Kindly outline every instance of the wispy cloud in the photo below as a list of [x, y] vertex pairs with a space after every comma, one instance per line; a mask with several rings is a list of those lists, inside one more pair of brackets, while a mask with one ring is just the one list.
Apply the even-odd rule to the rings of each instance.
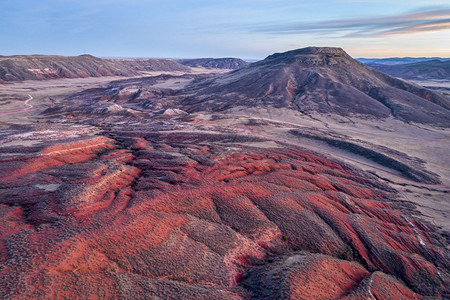
[[446, 30], [450, 30], [450, 7], [445, 8], [423, 9], [422, 10], [400, 14], [387, 16], [365, 17], [352, 18], [315, 22], [301, 22], [270, 24], [254, 24], [249, 26], [250, 31], [255, 32], [278, 34], [292, 34], [315, 33], [323, 35], [338, 36], [366, 37], [383, 36], [398, 34], [408, 34], [422, 32], [432, 32]]

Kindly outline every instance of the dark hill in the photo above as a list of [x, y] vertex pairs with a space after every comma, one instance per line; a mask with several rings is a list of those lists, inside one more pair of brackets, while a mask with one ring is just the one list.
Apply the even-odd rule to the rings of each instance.
[[223, 69], [239, 69], [249, 64], [242, 59], [236, 58], [200, 58], [198, 59], [187, 59], [178, 61], [182, 64], [193, 67], [218, 68]]
[[189, 71], [189, 68], [173, 60], [151, 59], [127, 60], [102, 59], [89, 55], [85, 55], [69, 57], [61, 56], [31, 55], [33, 56], [12, 56], [0, 58], [0, 80], [7, 81], [40, 80], [58, 78], [79, 78], [90, 77], [113, 76], [133, 76], [138, 75], [143, 71]]
[[379, 64], [394, 65], [405, 64], [423, 62], [434, 60], [445, 61], [450, 61], [450, 58], [434, 57], [393, 57], [389, 58], [357, 58], [357, 60], [363, 63], [368, 64]]
[[420, 62], [395, 65], [377, 64], [378, 63], [367, 64], [371, 67], [381, 71], [395, 77], [414, 80], [428, 80], [433, 79], [446, 80], [450, 80], [450, 61], [432, 60]]
[[271, 55], [265, 59], [224, 75], [192, 85], [187, 91], [191, 95], [182, 103], [192, 110], [223, 110], [236, 106], [267, 106], [291, 108], [306, 113], [316, 112], [338, 114], [344, 116], [355, 114], [381, 118], [392, 116], [407, 122], [427, 123], [445, 126], [450, 126], [450, 102], [438, 94], [423, 88], [392, 77], [369, 67], [351, 57], [341, 48], [326, 48], [310, 47]]

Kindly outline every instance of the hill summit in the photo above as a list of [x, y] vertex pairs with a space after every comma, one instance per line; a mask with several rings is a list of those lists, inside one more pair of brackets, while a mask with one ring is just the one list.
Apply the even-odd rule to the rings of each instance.
[[291, 108], [308, 114], [313, 112], [343, 115], [341, 116], [357, 115], [367, 117], [384, 118], [392, 116], [407, 122], [424, 123], [450, 127], [450, 101], [431, 91], [385, 74], [369, 67], [354, 59], [341, 48], [321, 47], [309, 47], [271, 55], [265, 59], [224, 75], [192, 85], [188, 90], [191, 96], [183, 102], [193, 110], [206, 110], [220, 111], [236, 106], [267, 106]]

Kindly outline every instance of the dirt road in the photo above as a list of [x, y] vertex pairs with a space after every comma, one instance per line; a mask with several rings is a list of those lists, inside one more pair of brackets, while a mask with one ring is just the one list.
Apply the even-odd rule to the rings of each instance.
[[33, 108], [33, 105], [29, 104], [30, 101], [34, 99], [33, 98], [29, 93], [28, 95], [29, 99], [26, 100], [23, 105], [27, 107], [20, 109], [16, 110], [12, 110], [3, 112], [0, 111], [0, 117], [6, 115], [8, 115], [22, 113], [26, 112]]

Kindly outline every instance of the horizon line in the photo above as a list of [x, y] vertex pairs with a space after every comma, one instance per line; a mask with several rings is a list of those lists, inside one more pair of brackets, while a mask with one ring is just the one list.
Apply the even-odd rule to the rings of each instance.
[[[61, 54], [50, 54], [35, 53], [31, 54], [16, 54], [6, 55], [0, 54], [0, 58], [3, 57], [29, 56], [50, 56], [73, 57], [77, 57], [85, 55], [96, 57], [102, 59], [133, 59], [137, 60], [142, 59], [163, 59], [172, 60], [195, 59], [201, 59], [208, 58], [213, 59], [230, 58], [234, 58], [241, 59], [248, 62], [254, 62], [265, 59], [267, 56], [263, 58], [245, 58], [237, 56], [216, 56], [218, 57], [210, 56], [184, 57], [166, 57], [154, 56], [156, 57], [148, 56], [132, 56], [96, 55], [87, 53], [71, 55]], [[424, 55], [418, 56], [388, 56], [378, 57], [364, 56], [354, 57], [350, 55], [352, 57], [357, 60], [362, 59], [409, 59], [407, 58], [416, 59], [450, 59], [450, 57], [436, 56], [428, 56]]]

